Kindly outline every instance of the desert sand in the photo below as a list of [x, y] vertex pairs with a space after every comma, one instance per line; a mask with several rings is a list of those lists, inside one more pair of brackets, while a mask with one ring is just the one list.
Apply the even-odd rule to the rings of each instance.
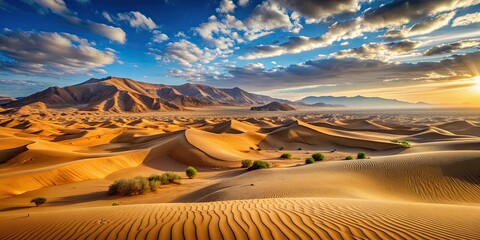
[[[480, 120], [477, 110], [393, 111], [302, 110], [283, 112], [253, 112], [244, 107], [212, 107], [180, 112], [114, 114], [72, 110], [25, 111], [0, 114], [0, 239], [285, 239], [480, 239]], [[168, 172], [178, 173], [182, 178], [181, 184], [161, 186], [156, 192], [135, 196], [110, 196], [106, 194], [109, 184], [118, 179]], [[273, 168], [251, 171], [240, 168], [243, 159], [268, 161]], [[326, 160], [306, 165], [304, 159], [316, 152], [324, 153]], [[188, 166], [195, 166], [199, 171], [198, 178], [188, 179], [183, 171]], [[37, 196], [49, 199], [46, 204], [36, 207], [29, 201]], [[353, 156], [362, 151], [367, 153], [368, 159], [344, 160], [346, 156]], [[411, 146], [406, 147], [391, 140], [407, 140]], [[282, 153], [292, 153], [292, 159], [279, 158]]]

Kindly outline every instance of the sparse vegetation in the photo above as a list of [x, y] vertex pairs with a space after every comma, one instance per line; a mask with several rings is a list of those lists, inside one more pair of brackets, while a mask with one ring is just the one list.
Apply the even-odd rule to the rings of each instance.
[[284, 150], [284, 147], [279, 147], [279, 150]]
[[161, 175], [154, 174], [148, 177], [148, 179], [151, 183], [153, 181], [157, 181], [159, 182], [163, 185], [174, 183], [179, 184], [181, 180], [181, 178], [179, 175], [169, 172], [167, 172]]
[[311, 158], [306, 158], [305, 163], [307, 164], [311, 164], [315, 162], [315, 160], [314, 159], [310, 157]]
[[411, 146], [411, 144], [407, 141], [395, 139], [393, 140], [392, 141], [392, 142], [403, 146], [405, 148], [410, 148]]
[[252, 160], [251, 160], [245, 159], [247, 160], [242, 160], [241, 165], [242, 163], [242, 168], [250, 168], [248, 167], [252, 166]]
[[266, 161], [257, 160], [253, 162], [252, 166], [249, 167], [248, 170], [252, 170], [263, 169], [270, 168], [270, 167], [269, 163], [265, 162]]
[[113, 205], [111, 206], [120, 206], [122, 204], [115, 202], [111, 204]]
[[190, 166], [188, 167], [187, 167], [185, 171], [187, 176], [191, 179], [192, 179], [196, 177], [198, 173], [197, 169], [193, 168], [195, 167]]
[[352, 156], [349, 156], [345, 157], [345, 160], [353, 160], [353, 157]]
[[313, 155], [312, 153], [312, 158], [316, 161], [323, 161], [325, 157], [322, 153], [314, 153]]
[[113, 182], [109, 187], [107, 193], [110, 195], [117, 195], [127, 196], [140, 195], [149, 192], [153, 192], [157, 190], [160, 185], [164, 185], [174, 183], [180, 183], [180, 177], [176, 174], [167, 172], [161, 175], [154, 174], [147, 178], [145, 177], [139, 176], [129, 179], [120, 179]]
[[290, 159], [292, 156], [292, 154], [290, 153], [285, 153], [281, 155], [281, 158]]
[[37, 207], [41, 205], [46, 203], [47, 201], [47, 199], [42, 197], [38, 197], [33, 199], [29, 202], [32, 203], [34, 203]]
[[367, 154], [364, 152], [359, 152], [357, 155], [357, 159], [366, 159], [367, 158]]

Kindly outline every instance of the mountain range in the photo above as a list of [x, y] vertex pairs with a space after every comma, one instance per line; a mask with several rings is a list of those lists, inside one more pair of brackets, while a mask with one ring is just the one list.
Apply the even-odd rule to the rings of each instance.
[[330, 105], [342, 105], [346, 107], [361, 108], [397, 108], [420, 107], [427, 107], [432, 105], [423, 102], [413, 103], [398, 100], [394, 99], [388, 99], [377, 97], [368, 97], [360, 96], [350, 97], [320, 96], [309, 96], [297, 101], [297, 103], [303, 103], [311, 105], [321, 105], [325, 104]]
[[189, 83], [177, 86], [161, 84], [154, 84], [136, 81], [126, 78], [108, 77], [101, 79], [91, 79], [80, 84], [66, 87], [52, 87], [21, 99], [4, 104], [2, 107], [7, 108], [17, 108], [36, 103], [43, 103], [49, 108], [58, 108], [73, 107], [81, 110], [115, 112], [137, 112], [160, 111], [169, 111], [182, 110], [186, 107], [222, 106], [229, 105], [234, 106], [263, 104], [278, 100], [267, 96], [259, 95], [247, 92], [239, 88], [223, 89], [202, 85]]

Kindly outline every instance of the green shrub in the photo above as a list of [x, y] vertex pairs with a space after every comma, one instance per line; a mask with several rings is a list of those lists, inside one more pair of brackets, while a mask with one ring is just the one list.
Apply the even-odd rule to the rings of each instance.
[[357, 155], [357, 159], [366, 159], [367, 157], [366, 153], [364, 152], [359, 152]]
[[410, 148], [411, 146], [411, 144], [407, 141], [395, 139], [396, 140], [392, 140], [392, 142], [403, 146], [405, 148]]
[[313, 155], [312, 153], [312, 158], [316, 161], [323, 161], [325, 157], [324, 156], [322, 153], [314, 153]]
[[242, 160], [241, 165], [242, 163], [242, 168], [250, 168], [248, 167], [252, 166], [252, 160], [251, 160], [245, 159], [247, 160]]
[[113, 205], [111, 206], [120, 206], [120, 203], [115, 202], [111, 204]]
[[353, 160], [353, 157], [352, 156], [348, 156], [344, 159], [347, 160]]
[[167, 172], [161, 175], [152, 175], [148, 178], [140, 176], [135, 177], [131, 179], [120, 179], [113, 182], [109, 187], [107, 193], [110, 195], [115, 195], [130, 196], [143, 194], [149, 192], [153, 192], [157, 190], [160, 185], [168, 184], [173, 183], [180, 183], [180, 176], [176, 175], [177, 174]]
[[197, 176], [198, 172], [194, 167], [190, 166], [188, 167], [187, 167], [185, 171], [187, 176], [191, 179], [195, 178]]
[[290, 159], [292, 156], [292, 154], [290, 153], [285, 153], [281, 155], [281, 158]]
[[311, 164], [315, 162], [315, 160], [314, 159], [310, 157], [311, 158], [306, 158], [305, 163], [307, 164]]
[[38, 197], [33, 199], [29, 202], [32, 203], [34, 203], [37, 207], [47, 202], [47, 199], [42, 197]]
[[168, 172], [164, 173], [160, 176], [160, 183], [163, 185], [171, 184], [172, 183], [179, 184], [181, 180], [181, 177], [178, 175], [174, 173]]
[[249, 167], [248, 170], [252, 170], [263, 169], [270, 168], [270, 166], [267, 162], [259, 160], [257, 160], [253, 162], [252, 166]]

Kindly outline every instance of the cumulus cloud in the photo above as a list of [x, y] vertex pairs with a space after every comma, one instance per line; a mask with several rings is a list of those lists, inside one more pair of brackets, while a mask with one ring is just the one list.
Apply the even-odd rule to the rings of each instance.
[[285, 29], [289, 29], [293, 26], [290, 20], [290, 18], [285, 8], [281, 8], [278, 4], [268, 1], [264, 1], [255, 8], [250, 16], [246, 21], [247, 26], [252, 29], [256, 32], [272, 30], [281, 28]]
[[337, 14], [348, 12], [355, 12], [359, 10], [360, 6], [357, 0], [325, 0], [321, 1], [315, 0], [273, 0], [276, 2], [285, 7], [293, 10], [299, 13], [308, 19], [317, 20], [321, 19]]
[[388, 43], [371, 43], [362, 45], [361, 47], [338, 51], [340, 52], [331, 55], [334, 57], [337, 58], [347, 58], [370, 59], [375, 59], [385, 61], [396, 55], [410, 52], [414, 50], [420, 45], [420, 42], [414, 42], [407, 40], [404, 41]]
[[377, 85], [394, 78], [400, 81], [424, 81], [426, 77], [437, 76], [442, 76], [441, 80], [455, 79], [476, 76], [480, 67], [480, 51], [463, 55], [455, 55], [441, 61], [437, 62], [401, 63], [386, 62], [377, 60], [352, 58], [334, 58], [320, 59], [308, 61], [298, 64], [294, 64], [287, 67], [279, 67], [270, 69], [239, 67], [228, 67], [228, 73], [221, 76], [217, 76], [217, 80], [205, 77], [207, 84], [223, 87], [239, 86], [249, 90], [267, 90], [287, 88], [303, 86], [307, 85], [348, 83], [355, 84], [361, 84], [368, 83]]
[[153, 30], [152, 33], [153, 34], [152, 38], [152, 42], [160, 43], [168, 40], [170, 38], [167, 35], [158, 30]]
[[110, 51], [102, 51], [92, 47], [86, 39], [82, 39], [75, 35], [64, 33], [40, 32], [30, 31], [26, 32], [20, 31], [8, 31], [0, 35], [0, 52], [10, 60], [0, 62], [0, 70], [19, 74], [51, 75], [50, 76], [70, 74], [84, 74], [88, 72], [96, 70], [106, 65], [112, 64], [115, 60], [115, 54]]
[[455, 12], [451, 12], [449, 13], [445, 13], [425, 20], [415, 24], [411, 27], [407, 27], [403, 26], [400, 30], [391, 30], [386, 32], [383, 37], [390, 40], [396, 40], [410, 37], [414, 36], [427, 34], [437, 30], [443, 27], [448, 25], [455, 15]]
[[479, 48], [480, 46], [480, 39], [471, 39], [467, 40], [464, 40], [448, 44], [445, 44], [431, 48], [427, 50], [422, 54], [425, 56], [430, 56], [444, 54], [450, 53], [465, 49], [472, 48]]
[[122, 29], [95, 22], [88, 20], [83, 20], [77, 17], [74, 13], [69, 10], [66, 4], [63, 0], [24, 0], [33, 5], [40, 7], [39, 11], [47, 12], [51, 12], [62, 17], [68, 22], [73, 25], [85, 28], [96, 34], [101, 35], [109, 39], [117, 42], [122, 44], [126, 42], [126, 33]]
[[197, 62], [204, 63], [208, 63], [214, 59], [223, 55], [227, 53], [218, 49], [210, 49], [206, 48], [202, 49], [195, 44], [184, 39], [177, 42], [172, 42], [167, 44], [166, 49], [160, 54], [154, 54], [157, 60], [173, 60], [178, 62], [184, 66], [191, 66], [191, 63], [195, 63]]
[[119, 21], [126, 21], [130, 26], [134, 28], [152, 30], [156, 28], [157, 28], [157, 26], [154, 21], [150, 18], [137, 11], [129, 11], [131, 12], [119, 13], [117, 15], [116, 20]]
[[232, 0], [222, 0], [219, 7], [216, 10], [217, 12], [222, 13], [229, 13], [233, 12], [236, 7]]
[[[322, 36], [314, 37], [308, 37], [302, 36], [296, 37], [292, 37], [286, 42], [279, 45], [271, 45], [259, 46], [255, 48], [254, 52], [241, 56], [241, 59], [253, 59], [271, 57], [291, 53], [297, 53], [314, 49], [331, 45], [335, 41], [350, 39], [362, 36], [364, 32], [373, 32], [388, 27], [395, 27], [403, 25], [419, 19], [433, 15], [479, 4], [480, 0], [424, 0], [420, 1], [414, 0], [398, 0], [387, 4], [383, 4], [374, 9], [367, 9], [362, 16], [343, 22], [337, 22], [331, 25]], [[423, 25], [417, 27], [425, 31]]]
[[221, 20], [214, 16], [209, 17], [208, 22], [200, 24], [199, 27], [194, 28], [195, 31], [199, 36], [210, 44], [220, 49], [227, 49], [233, 46], [235, 41], [239, 43], [244, 41], [242, 37], [238, 34], [237, 30], [246, 31], [247, 29], [242, 22], [231, 15], [228, 14]]
[[480, 13], [476, 12], [478, 13], [474, 13], [468, 14], [455, 18], [452, 24], [453, 27], [461, 26], [465, 26], [480, 22]]

